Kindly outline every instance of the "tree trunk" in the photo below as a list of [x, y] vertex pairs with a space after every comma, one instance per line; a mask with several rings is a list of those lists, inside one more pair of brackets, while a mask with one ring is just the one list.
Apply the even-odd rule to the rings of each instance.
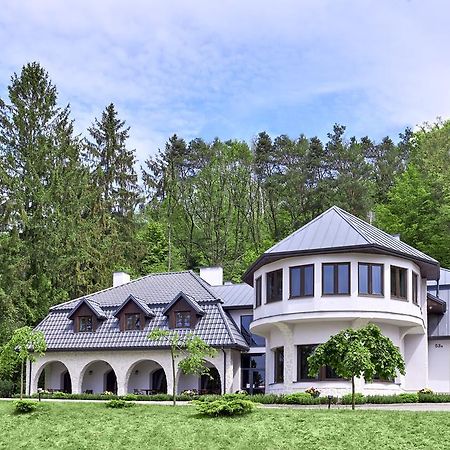
[[354, 376], [352, 376], [352, 406], [352, 410], [356, 409], [355, 408], [355, 383]]
[[24, 375], [24, 361], [22, 358], [21, 365], [21, 379], [20, 394], [20, 398], [22, 401], [23, 397], [23, 393], [24, 381], [23, 383]]
[[173, 406], [176, 406], [176, 374], [175, 357], [174, 353], [172, 348], [171, 347], [172, 366], [172, 373], [173, 381], [172, 392], [173, 402]]

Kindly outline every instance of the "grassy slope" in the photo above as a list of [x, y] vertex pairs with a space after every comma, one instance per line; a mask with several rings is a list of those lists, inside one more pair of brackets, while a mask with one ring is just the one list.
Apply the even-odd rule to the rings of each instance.
[[28, 415], [12, 415], [13, 406], [11, 402], [0, 402], [0, 449], [107, 449], [111, 448], [194, 449], [269, 449], [286, 448], [309, 449], [396, 449], [448, 449], [450, 440], [450, 413], [401, 412], [385, 411], [315, 410], [261, 409], [246, 417], [210, 419], [196, 416], [194, 408], [150, 405], [141, 405], [131, 408], [116, 410], [106, 408], [104, 404], [56, 403], [45, 403], [39, 412]]

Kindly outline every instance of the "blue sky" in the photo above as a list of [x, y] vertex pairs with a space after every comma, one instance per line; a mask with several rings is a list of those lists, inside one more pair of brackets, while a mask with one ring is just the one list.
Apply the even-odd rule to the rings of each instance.
[[70, 102], [78, 131], [83, 131], [110, 101], [116, 104], [121, 116], [131, 127], [131, 146], [135, 147], [140, 161], [156, 151], [174, 132], [188, 139], [195, 137], [251, 140], [260, 131], [265, 130], [274, 135], [285, 133], [295, 137], [300, 134], [325, 136], [335, 122], [346, 124], [349, 135], [380, 137], [388, 134], [395, 137], [407, 126], [414, 127], [424, 121], [450, 117], [450, 30], [449, 26], [450, 2], [444, 0], [310, 1], [302, 0], [132, 1], [90, 1], [2, 0], [0, 17], [0, 97], [5, 98], [10, 76], [26, 62], [37, 60], [48, 70], [59, 91], [61, 103]]

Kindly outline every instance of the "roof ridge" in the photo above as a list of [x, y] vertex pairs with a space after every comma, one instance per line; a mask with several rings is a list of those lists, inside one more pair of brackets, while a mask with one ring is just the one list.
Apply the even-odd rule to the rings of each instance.
[[337, 207], [333, 206], [326, 210], [310, 221], [308, 222], [298, 229], [290, 234], [280, 241], [276, 243], [271, 247], [264, 252], [264, 253], [268, 253], [272, 251], [273, 249], [294, 236], [295, 236], [321, 218], [330, 211]]
[[218, 303], [217, 305], [222, 318], [224, 322], [231, 341], [233, 344], [238, 345], [231, 330], [230, 325], [226, 316], [226, 314], [222, 307], [221, 303]]
[[350, 222], [348, 217], [345, 216], [350, 215], [351, 217], [361, 221], [371, 226], [374, 226], [363, 221], [357, 217], [350, 213], [342, 209], [337, 206], [333, 206], [332, 209], [334, 209], [337, 214], [356, 232], [369, 244], [370, 244], [374, 243], [369, 239], [365, 233], [358, 229], [355, 225]]
[[[350, 213], [337, 207], [335, 207], [343, 213], [343, 215], [349, 216], [359, 222], [374, 229], [376, 232], [380, 232], [384, 235], [391, 240], [395, 240], [395, 238], [389, 233]], [[370, 244], [375, 244], [374, 240], [367, 236], [366, 232], [363, 230], [358, 230], [348, 221], [348, 217], [343, 219], [350, 225]], [[422, 254], [423, 255], [428, 258], [434, 259], [425, 253], [403, 241], [400, 240], [401, 243], [411, 249]], [[342, 218], [342, 214], [341, 215]]]
[[59, 304], [54, 305], [49, 308], [50, 310], [57, 307], [60, 307], [66, 304], [79, 300], [83, 298], [88, 297], [112, 290], [117, 288], [137, 282], [150, 277], [164, 275], [169, 275], [187, 273], [191, 272], [191, 270], [182, 270], [184, 271], [164, 272], [157, 272], [148, 274], [129, 281], [118, 286], [111, 286], [107, 288], [102, 289], [98, 291], [75, 298]]
[[212, 289], [212, 286], [204, 280], [196, 273], [192, 270], [190, 270], [188, 271], [201, 286], [214, 298], [218, 300], [221, 300], [217, 295]]

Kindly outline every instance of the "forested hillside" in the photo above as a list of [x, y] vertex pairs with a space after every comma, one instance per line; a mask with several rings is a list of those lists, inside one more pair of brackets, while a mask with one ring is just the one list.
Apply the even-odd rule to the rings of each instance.
[[120, 117], [114, 105], [110, 104], [92, 120], [92, 126], [81, 135], [75, 134], [70, 106], [58, 104], [58, 94], [45, 69], [33, 62], [11, 77], [7, 97], [0, 100], [0, 345], [18, 325], [38, 323], [53, 304], [110, 286], [113, 270], [125, 270], [136, 276], [158, 271], [193, 269], [206, 265], [223, 265], [226, 278], [238, 281], [249, 264], [268, 247], [334, 204], [393, 233], [401, 233], [403, 240], [440, 260], [444, 266], [450, 264], [450, 123], [429, 124], [413, 134], [409, 129], [401, 135], [375, 141], [369, 137], [347, 137], [344, 126], [335, 124], [325, 140], [303, 135], [300, 123], [298, 136], [270, 136], [265, 132], [258, 133], [252, 143], [235, 140], [206, 142], [200, 137], [188, 142], [176, 135], [169, 138], [165, 147], [138, 164], [127, 141], [132, 130]]

